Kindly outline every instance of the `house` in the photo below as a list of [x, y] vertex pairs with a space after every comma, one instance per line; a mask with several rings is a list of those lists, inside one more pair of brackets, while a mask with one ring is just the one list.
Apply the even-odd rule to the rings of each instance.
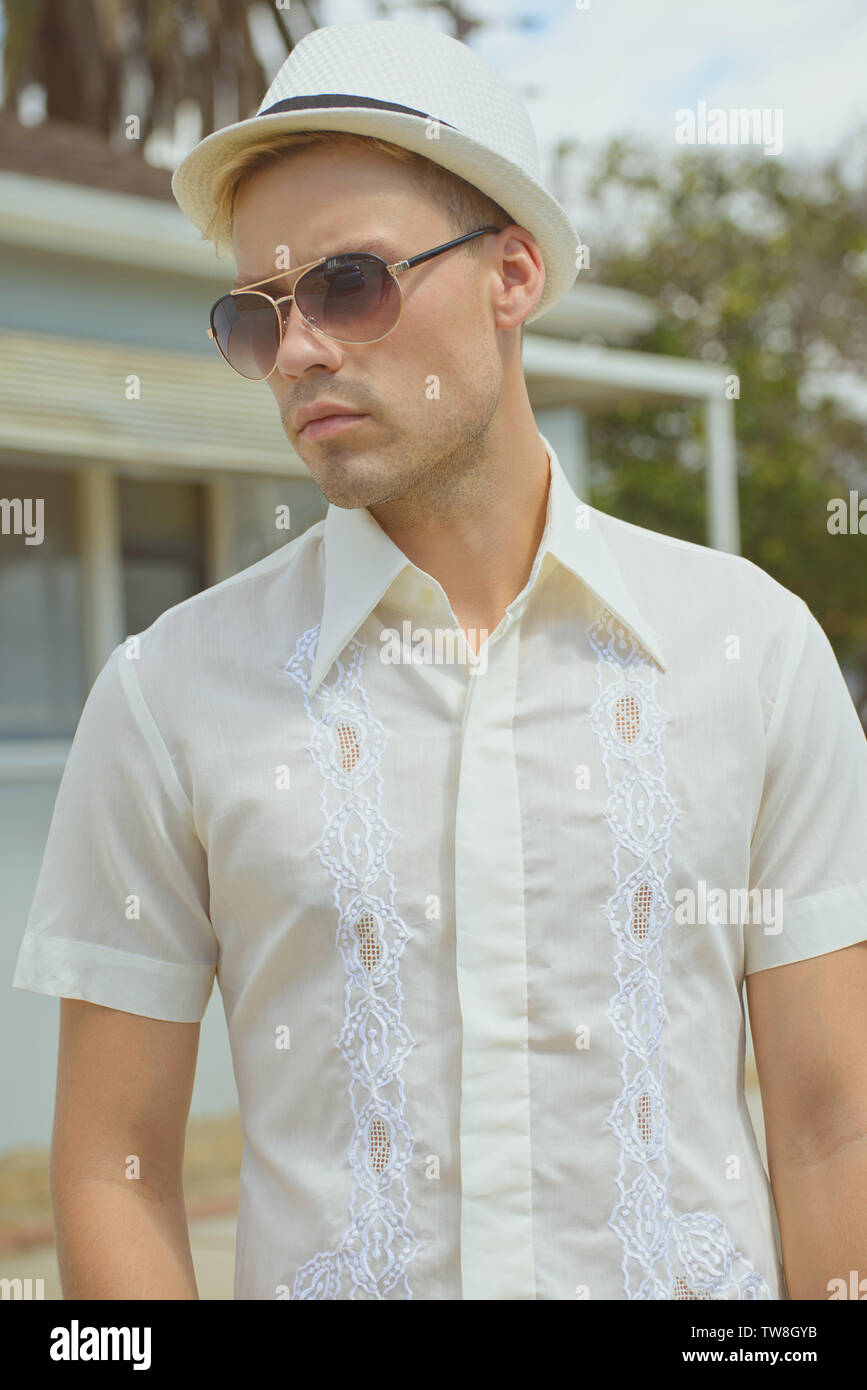
[[[165, 609], [245, 567], [324, 517], [327, 503], [283, 434], [267, 384], [243, 382], [223, 363], [206, 333], [210, 304], [230, 285], [233, 267], [198, 236], [171, 198], [169, 174], [88, 131], [51, 122], [24, 128], [8, 113], [0, 113], [0, 495], [5, 534], [0, 534], [0, 819], [3, 843], [0, 974], [9, 983], [35, 885], [60, 775], [86, 694], [112, 649], [127, 635], [143, 630]], [[523, 345], [529, 393], [541, 431], [550, 439], [579, 496], [586, 485], [586, 416], [621, 399], [701, 399], [707, 416], [710, 545], [737, 551], [738, 525], [733, 418], [722, 365], [638, 353], [628, 345], [655, 322], [654, 304], [633, 294], [579, 280], [572, 292], [528, 328]], [[3, 1101], [5, 1146], [48, 1142], [56, 1051], [51, 1005], [11, 990], [0, 1018], [7, 1087], [15, 1057], [28, 1057], [28, 1082]], [[193, 1112], [232, 1108], [237, 1099], [218, 991], [203, 1021]], [[42, 500], [42, 535], [27, 527], [26, 507], [16, 528], [13, 500]], [[278, 530], [274, 517], [288, 505], [292, 529]]]

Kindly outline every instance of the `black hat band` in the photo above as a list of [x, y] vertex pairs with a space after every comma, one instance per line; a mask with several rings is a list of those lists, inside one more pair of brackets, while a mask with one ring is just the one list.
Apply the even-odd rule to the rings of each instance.
[[342, 107], [360, 107], [413, 115], [429, 121], [434, 120], [439, 124], [454, 128], [451, 124], [421, 111], [398, 104], [351, 94], [312, 94], [288, 98], [277, 102], [257, 114], [261, 116], [299, 110]]

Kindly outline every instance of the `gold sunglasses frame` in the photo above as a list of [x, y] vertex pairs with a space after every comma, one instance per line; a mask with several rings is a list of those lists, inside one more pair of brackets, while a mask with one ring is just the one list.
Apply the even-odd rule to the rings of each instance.
[[205, 332], [215, 343], [221, 356], [235, 373], [245, 381], [258, 382], [267, 380], [275, 371], [284, 333], [284, 315], [279, 306], [288, 302], [294, 302], [298, 284], [305, 274], [326, 263], [348, 260], [361, 256], [380, 261], [397, 285], [399, 300], [398, 315], [393, 325], [377, 338], [366, 340], [344, 340], [326, 332], [308, 320], [299, 307], [299, 313], [305, 325], [315, 333], [345, 345], [369, 345], [383, 340], [398, 326], [402, 313], [404, 298], [398, 275], [466, 241], [489, 232], [499, 232], [503, 228], [487, 226], [450, 241], [418, 255], [389, 265], [373, 253], [341, 253], [335, 256], [323, 257], [287, 272], [296, 276], [290, 293], [276, 299], [256, 287], [283, 277], [279, 273], [246, 286], [238, 287], [221, 296], [212, 306], [210, 314], [211, 324], [217, 306], [226, 299], [243, 294], [254, 294], [266, 300], [274, 309], [278, 322], [279, 339], [273, 366], [265, 376], [254, 378], [247, 377], [229, 362], [211, 326]]

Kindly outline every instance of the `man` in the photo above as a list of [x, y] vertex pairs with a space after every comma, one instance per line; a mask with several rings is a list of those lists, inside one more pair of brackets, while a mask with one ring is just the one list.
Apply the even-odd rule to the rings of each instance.
[[[330, 503], [327, 519], [266, 559], [171, 610], [112, 654], [90, 693], [64, 774], [15, 984], [64, 998], [51, 1176], [66, 1297], [196, 1298], [180, 1181], [199, 1025], [216, 976], [226, 1009], [245, 1139], [236, 1257], [237, 1299], [826, 1299], [833, 1279], [863, 1267], [867, 1238], [867, 746], [831, 648], [805, 604], [747, 561], [622, 523], [583, 504], [535, 424], [521, 367], [521, 331], [572, 284], [577, 234], [539, 180], [532, 127], [514, 93], [464, 46], [437, 32], [378, 22], [316, 30], [292, 52], [255, 117], [205, 139], [175, 173], [176, 197], [197, 226], [234, 247], [238, 289], [214, 305], [210, 333], [235, 372], [269, 383], [287, 435]], [[743, 1098], [745, 975], [766, 1119], [771, 1192]], [[297, 140], [321, 130], [356, 139]]]

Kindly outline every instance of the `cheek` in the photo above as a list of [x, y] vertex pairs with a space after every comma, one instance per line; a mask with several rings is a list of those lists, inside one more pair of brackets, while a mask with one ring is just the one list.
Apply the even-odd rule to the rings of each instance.
[[477, 320], [479, 297], [477, 278], [464, 268], [445, 264], [438, 266], [433, 262], [430, 266], [417, 268], [422, 273], [417, 282], [406, 289], [401, 320], [397, 332], [411, 322], [416, 334], [429, 341], [444, 344], [451, 343], [458, 328], [468, 331]]
[[469, 291], [469, 286], [456, 287], [448, 281], [428, 282], [419, 293], [406, 300], [401, 318], [391, 340], [387, 340], [398, 370], [404, 369], [410, 362], [416, 373], [450, 375], [472, 356], [473, 341], [477, 333], [477, 317], [460, 297]]
[[377, 396], [393, 411], [413, 415], [430, 400], [454, 400], [456, 393], [469, 399], [482, 371], [483, 346], [479, 334], [481, 308], [478, 302], [478, 286], [467, 276], [462, 274], [436, 279], [430, 277], [405, 295], [400, 319], [392, 333], [378, 343], [369, 346], [348, 369], [367, 379]]

